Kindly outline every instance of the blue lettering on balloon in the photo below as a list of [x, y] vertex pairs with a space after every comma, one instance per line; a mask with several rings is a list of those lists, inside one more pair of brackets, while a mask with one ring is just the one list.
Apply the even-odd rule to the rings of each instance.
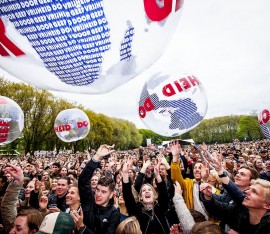
[[[92, 83], [99, 78], [101, 66], [105, 52], [109, 50], [111, 46], [110, 35], [110, 28], [103, 10], [102, 0], [80, 0], [76, 1], [70, 0], [61, 1], [43, 0], [1, 0], [1, 16], [9, 19], [14, 25], [18, 32], [25, 36], [43, 61], [47, 69], [58, 77], [64, 83], [77, 86], [88, 85]], [[132, 57], [132, 42], [134, 33], [134, 29], [130, 23], [120, 44], [119, 61], [128, 60]]]

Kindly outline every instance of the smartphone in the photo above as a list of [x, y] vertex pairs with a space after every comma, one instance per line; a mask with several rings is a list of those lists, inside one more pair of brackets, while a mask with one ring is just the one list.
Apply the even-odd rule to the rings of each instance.
[[50, 205], [49, 203], [48, 208], [53, 208], [57, 207], [57, 204], [53, 203], [51, 204]]

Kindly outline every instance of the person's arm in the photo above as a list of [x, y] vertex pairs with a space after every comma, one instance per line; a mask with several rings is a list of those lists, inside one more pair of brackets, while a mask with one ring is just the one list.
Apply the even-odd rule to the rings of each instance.
[[223, 188], [227, 191], [229, 195], [233, 200], [236, 204], [241, 204], [243, 200], [245, 195], [228, 176], [223, 168], [221, 164], [221, 160], [215, 159], [214, 159], [212, 164], [221, 179]]
[[176, 180], [175, 186], [174, 184], [175, 190], [175, 194], [173, 198], [173, 201], [178, 218], [183, 230], [183, 234], [187, 234], [190, 233], [191, 230], [195, 223], [193, 218], [188, 208], [187, 207], [185, 202], [182, 196], [182, 190], [179, 183]]
[[134, 184], [134, 187], [139, 194], [139, 192], [143, 184], [143, 179], [144, 179], [147, 167], [149, 166], [151, 162], [148, 160], [144, 162], [142, 167], [140, 171], [136, 177]]
[[169, 200], [167, 188], [165, 183], [162, 179], [159, 172], [160, 163], [162, 162], [157, 162], [159, 163], [155, 165], [154, 169], [154, 173], [156, 181], [156, 183], [158, 190], [158, 202], [161, 209], [164, 213], [166, 213], [168, 209], [168, 206]]
[[129, 166], [128, 162], [125, 162], [123, 166], [123, 178], [122, 176], [123, 181], [122, 186], [123, 186], [122, 191], [123, 189], [123, 196], [128, 213], [131, 217], [133, 215], [137, 217], [137, 205], [133, 195], [131, 186], [132, 186], [129, 180], [128, 174]]
[[178, 160], [181, 150], [180, 144], [177, 141], [176, 143], [172, 143], [171, 150], [172, 156], [173, 154], [173, 159], [171, 163], [171, 179], [175, 181], [178, 181], [182, 189], [185, 190], [185, 182], [180, 170], [180, 168]]
[[34, 190], [31, 191], [30, 196], [29, 202], [30, 206], [34, 208], [39, 209], [39, 194], [41, 194], [40, 188], [41, 182], [39, 180], [35, 180], [35, 186]]
[[137, 192], [139, 193], [141, 188], [143, 184], [143, 179], [144, 181], [145, 174], [141, 172], [139, 172], [135, 179], [134, 183], [134, 187]]
[[21, 189], [23, 185], [23, 172], [21, 168], [13, 165], [11, 164], [7, 164], [7, 167], [3, 170], [7, 173], [11, 174], [11, 175], [14, 179], [13, 181], [9, 183], [8, 187], [4, 196], [1, 203], [1, 213], [3, 221], [3, 225], [6, 231], [9, 232], [12, 227], [13, 223], [16, 218], [17, 214], [17, 207], [18, 197]]
[[232, 199], [235, 203], [236, 204], [242, 204], [242, 203], [244, 199], [245, 195], [237, 186], [232, 180], [231, 181], [230, 179], [228, 184], [222, 184], [223, 188], [226, 190], [231, 197]]
[[81, 203], [81, 206], [84, 213], [84, 219], [83, 221], [86, 226], [90, 229], [91, 229], [89, 222], [89, 217], [93, 211], [94, 201], [94, 197], [92, 192], [90, 183], [90, 179], [92, 176], [94, 171], [98, 166], [101, 159], [106, 155], [114, 151], [110, 149], [113, 147], [106, 145], [101, 145], [96, 153], [93, 157], [86, 165], [79, 177], [78, 184], [79, 191]]
[[212, 186], [210, 184], [206, 183], [202, 183], [200, 186], [200, 200], [203, 202], [204, 206], [208, 212], [216, 218], [217, 218], [223, 221], [228, 224], [231, 224], [233, 220], [237, 217], [238, 213], [237, 212], [237, 206], [234, 204], [229, 204], [220, 202], [213, 198], [212, 190]]

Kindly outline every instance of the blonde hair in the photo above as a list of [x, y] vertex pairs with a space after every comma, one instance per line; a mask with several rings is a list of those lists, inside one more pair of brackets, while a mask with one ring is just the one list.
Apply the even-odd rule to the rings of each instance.
[[132, 216], [131, 216], [121, 222], [118, 226], [115, 232], [115, 234], [142, 234], [140, 227], [140, 225], [136, 217]]
[[209, 173], [213, 178], [213, 179], [217, 180], [216, 181], [214, 185], [214, 187], [219, 188], [219, 187], [222, 183], [222, 180], [219, 178], [218, 173], [216, 170], [210, 170]]
[[263, 187], [264, 187], [265, 202], [269, 204], [270, 204], [270, 182], [266, 180], [262, 179], [255, 179], [257, 180], [252, 179], [251, 181], [251, 185], [259, 184], [260, 185]]
[[211, 221], [202, 221], [204, 222], [199, 222], [195, 223], [195, 224], [192, 229], [190, 233], [193, 234], [225, 234], [225, 231], [222, 230], [219, 225]]

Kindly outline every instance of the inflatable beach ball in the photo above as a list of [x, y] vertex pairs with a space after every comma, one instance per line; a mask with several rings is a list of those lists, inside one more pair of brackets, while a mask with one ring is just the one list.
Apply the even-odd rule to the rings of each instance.
[[160, 135], [172, 137], [178, 136], [187, 132], [198, 125], [203, 119], [206, 114], [208, 105], [206, 93], [201, 83], [197, 77], [191, 74], [177, 73], [179, 72], [173, 73], [160, 72], [152, 76], [145, 84], [141, 93], [138, 105], [138, 114], [144, 124], [151, 130]]
[[0, 146], [8, 144], [17, 139], [20, 135], [24, 127], [24, 114], [22, 110], [18, 104], [16, 102], [9, 98], [2, 96], [0, 96]]
[[88, 117], [82, 110], [75, 108], [71, 108], [73, 109], [69, 109], [61, 111], [57, 116], [55, 120], [54, 126], [54, 130], [59, 139], [60, 139], [65, 142], [72, 142], [80, 140], [86, 137], [88, 134], [90, 130], [90, 122]]
[[120, 86], [139, 74], [154, 63], [162, 55], [176, 28], [183, 8], [183, 0], [90, 0], [66, 0], [62, 1], [42, 0], [5, 0], [0, 3], [0, 67], [20, 79], [40, 88], [59, 91], [83, 93], [105, 93]]

